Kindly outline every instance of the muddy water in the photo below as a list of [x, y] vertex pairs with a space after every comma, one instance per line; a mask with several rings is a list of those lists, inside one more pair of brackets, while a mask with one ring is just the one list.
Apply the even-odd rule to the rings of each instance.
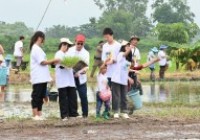
[[[143, 90], [144, 94], [142, 97], [143, 102], [146, 103], [169, 103], [192, 104], [196, 104], [200, 102], [200, 82], [167, 82], [163, 83], [143, 83]], [[21, 86], [23, 85], [13, 86], [12, 85], [8, 88], [8, 92], [5, 94], [0, 94], [0, 116], [7, 117], [17, 116], [22, 117], [30, 117], [31, 113], [30, 100], [31, 102], [31, 86], [29, 85]], [[59, 112], [58, 103], [54, 102], [50, 102], [49, 104], [44, 106], [45, 114], [47, 117], [52, 116], [58, 117], [59, 116]], [[96, 88], [96, 84], [90, 84], [92, 83], [88, 84], [88, 99], [90, 103], [94, 103], [95, 101]], [[57, 91], [57, 90], [55, 88], [50, 91], [55, 92]], [[91, 112], [89, 113], [95, 113], [93, 112], [95, 111]]]

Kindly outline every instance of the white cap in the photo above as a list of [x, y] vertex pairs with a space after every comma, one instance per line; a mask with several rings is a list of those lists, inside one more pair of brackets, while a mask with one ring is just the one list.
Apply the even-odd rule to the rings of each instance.
[[64, 42], [69, 44], [72, 45], [73, 45], [73, 42], [70, 41], [69, 38], [61, 38], [60, 41], [61, 43], [65, 43]]
[[129, 44], [129, 42], [125, 40], [124, 39], [121, 43], [121, 46], [124, 46]]

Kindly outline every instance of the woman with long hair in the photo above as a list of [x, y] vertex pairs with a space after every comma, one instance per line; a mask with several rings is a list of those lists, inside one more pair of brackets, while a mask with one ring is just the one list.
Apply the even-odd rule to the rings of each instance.
[[44, 120], [44, 118], [42, 116], [42, 112], [43, 98], [45, 98], [47, 89], [47, 83], [51, 81], [50, 71], [49, 70], [48, 65], [54, 64], [59, 62], [60, 61], [56, 59], [50, 60], [49, 61], [46, 59], [46, 55], [42, 48], [43, 44], [45, 40], [45, 35], [43, 32], [39, 31], [38, 31], [32, 36], [30, 44], [31, 53], [30, 58], [30, 76], [33, 89], [31, 97], [32, 97], [31, 105], [32, 105], [33, 116], [33, 120]]

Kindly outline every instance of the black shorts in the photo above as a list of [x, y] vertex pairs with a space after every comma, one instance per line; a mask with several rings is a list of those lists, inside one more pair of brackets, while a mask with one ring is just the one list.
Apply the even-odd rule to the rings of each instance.
[[38, 109], [38, 111], [42, 111], [43, 100], [46, 96], [47, 88], [47, 83], [42, 83], [38, 84], [34, 84], [32, 88], [33, 88], [32, 95], [31, 94], [32, 99], [31, 104], [32, 104], [32, 108], [34, 109]]

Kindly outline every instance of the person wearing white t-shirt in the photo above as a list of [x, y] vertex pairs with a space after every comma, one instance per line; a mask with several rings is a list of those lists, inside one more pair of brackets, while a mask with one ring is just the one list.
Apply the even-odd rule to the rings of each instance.
[[[98, 89], [96, 97], [96, 118], [100, 118], [101, 116], [101, 109], [103, 102], [105, 106], [105, 110], [102, 115], [103, 115], [104, 119], [107, 119], [107, 121], [110, 117], [109, 113], [110, 109], [111, 91], [110, 88], [108, 84], [108, 80], [106, 74], [107, 68], [104, 63], [100, 68], [99, 73], [97, 76]], [[104, 96], [102, 99], [102, 95]]]
[[[155, 47], [151, 49], [148, 54], [147, 58], [147, 62], [149, 62], [156, 58], [157, 58], [158, 49]], [[156, 77], [155, 76], [155, 64], [153, 64], [149, 66], [150, 71], [151, 69], [150, 80], [155, 81]]]
[[84, 118], [88, 117], [88, 105], [87, 88], [87, 76], [86, 74], [89, 68], [89, 62], [90, 58], [89, 53], [84, 47], [84, 46], [86, 39], [84, 35], [80, 34], [78, 34], [75, 39], [75, 46], [70, 48], [67, 53], [70, 56], [75, 57], [73, 56], [78, 57], [88, 65], [81, 70], [75, 73], [75, 78], [76, 88], [78, 92], [80, 99], [81, 99], [82, 115]]
[[117, 57], [116, 64], [116, 68], [114, 72], [113, 70], [113, 74], [111, 79], [112, 81], [112, 109], [114, 113], [114, 118], [118, 119], [119, 117], [119, 113], [121, 113], [121, 116], [126, 119], [130, 118], [129, 117], [128, 115], [127, 104], [127, 100], [126, 95], [128, 91], [128, 81], [133, 84], [133, 80], [129, 77], [129, 72], [131, 64], [127, 59], [127, 57], [131, 51], [131, 50], [133, 47], [132, 45], [130, 48], [130, 43], [126, 41], [122, 41], [121, 45], [122, 45], [120, 52]]
[[[131, 36], [130, 42], [129, 40], [131, 46], [133, 47], [132, 50], [132, 60], [130, 60], [134, 62], [134, 66], [136, 67], [140, 65], [141, 56], [140, 53], [139, 49], [137, 47], [140, 40], [140, 38], [138, 36], [135, 35]], [[129, 72], [129, 75], [133, 80], [134, 78], [135, 84], [137, 80], [137, 86], [138, 84], [137, 88], [139, 89], [140, 93], [140, 95], [143, 95], [143, 91], [141, 83], [138, 79], [138, 77], [136, 73], [135, 72], [131, 72], [130, 74]]]
[[159, 75], [161, 80], [164, 79], [165, 75], [165, 72], [168, 66], [167, 61], [167, 56], [166, 52], [167, 46], [163, 45], [162, 46], [161, 44], [160, 49], [158, 53], [158, 57], [160, 61], [159, 62], [160, 68]]
[[23, 42], [25, 38], [23, 37], [25, 36], [20, 36], [19, 41], [16, 42], [14, 48], [14, 55], [16, 59], [16, 67], [19, 71], [19, 68], [21, 65], [23, 57]]
[[[75, 82], [74, 78], [73, 69], [71, 68], [66, 68], [62, 66], [59, 64], [57, 64], [55, 70], [55, 77], [56, 85], [58, 89], [59, 93], [59, 102], [61, 119], [64, 121], [68, 120], [68, 117], [77, 117], [78, 115], [77, 111], [78, 109], [77, 96], [75, 86]], [[60, 40], [61, 42], [59, 46], [59, 49], [55, 55], [55, 59], [60, 59], [61, 62], [65, 57], [67, 57], [66, 53], [68, 50], [73, 44], [68, 38], [63, 38]]]
[[[106, 74], [108, 79], [108, 83], [111, 88], [112, 83], [111, 85], [111, 80], [113, 72], [116, 70], [116, 63], [117, 57], [119, 53], [121, 46], [119, 42], [118, 44], [118, 42], [114, 40], [113, 34], [114, 34], [111, 28], [105, 28], [103, 32], [104, 39], [108, 42], [103, 45], [102, 56], [102, 61], [105, 62], [106, 62], [107, 68], [107, 72]], [[109, 59], [111, 61], [106, 61]]]
[[130, 45], [134, 47], [132, 49], [132, 55], [133, 59], [135, 62], [134, 61], [136, 68], [139, 64], [140, 59], [141, 61], [141, 57], [139, 49], [137, 47], [138, 43], [140, 40], [140, 38], [135, 35], [131, 37], [130, 41]]
[[47, 87], [47, 83], [51, 81], [52, 80], [48, 66], [49, 65], [57, 63], [61, 60], [58, 59], [48, 60], [47, 61], [45, 52], [42, 50], [42, 46], [44, 42], [45, 38], [45, 34], [43, 32], [39, 31], [38, 31], [32, 36], [30, 46], [31, 53], [30, 56], [30, 79], [33, 89], [31, 96], [32, 98], [31, 102], [33, 114], [33, 120], [43, 120], [42, 115], [42, 110], [43, 100], [46, 96]]

